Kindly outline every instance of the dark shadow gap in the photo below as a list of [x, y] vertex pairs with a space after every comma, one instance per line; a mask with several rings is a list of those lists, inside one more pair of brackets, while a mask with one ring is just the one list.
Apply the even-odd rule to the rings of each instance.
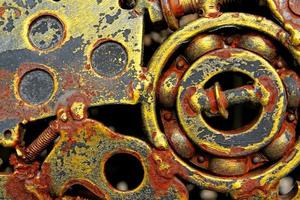
[[147, 140], [146, 136], [144, 133], [142, 116], [141, 111], [141, 105], [104, 105], [106, 106], [93, 107], [89, 108], [88, 113], [89, 111], [89, 118], [96, 120], [102, 123], [109, 128], [114, 131], [121, 134], [138, 138], [145, 141]]
[[77, 184], [72, 186], [64, 193], [64, 196], [74, 197], [75, 198], [79, 197], [84, 199], [93, 200], [101, 200], [101, 198], [100, 198], [93, 193], [85, 187], [81, 185]]

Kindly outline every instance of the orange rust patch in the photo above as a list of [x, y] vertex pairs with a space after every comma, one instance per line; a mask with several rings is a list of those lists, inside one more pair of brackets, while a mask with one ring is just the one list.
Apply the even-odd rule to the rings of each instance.
[[[156, 197], [160, 197], [168, 193], [168, 190], [172, 187], [170, 186], [175, 186], [179, 191], [182, 194], [186, 194], [187, 196], [187, 192], [185, 188], [181, 182], [174, 176], [179, 173], [183, 173], [183, 167], [176, 162], [175, 159], [170, 151], [164, 151], [154, 150], [154, 151], [151, 155], [150, 154], [148, 159], [150, 165], [149, 170], [150, 184], [153, 188], [155, 192]], [[161, 164], [167, 167], [160, 168]], [[158, 157], [158, 159], [155, 158]]]
[[278, 96], [278, 91], [276, 86], [273, 82], [269, 77], [264, 76], [259, 78], [259, 82], [265, 87], [270, 94], [270, 97], [268, 99], [268, 103], [265, 108], [267, 112], [272, 112], [274, 109], [275, 108]]
[[5, 7], [0, 7], [0, 17], [4, 17], [3, 16], [5, 12]]
[[42, 168], [39, 174], [39, 163], [35, 162], [32, 164], [26, 164], [22, 161], [18, 159], [15, 155], [10, 157], [10, 164], [14, 166], [14, 174], [10, 177], [5, 185], [5, 189], [9, 197], [16, 200], [35, 200], [38, 198], [34, 194], [25, 188], [29, 186], [34, 188], [36, 193], [43, 197], [43, 199], [47, 200], [51, 200], [50, 191], [50, 186], [51, 182], [50, 171], [49, 165], [45, 164]]
[[183, 101], [182, 103], [183, 109], [189, 116], [194, 117], [197, 115], [197, 111], [195, 111], [193, 110], [191, 105], [190, 104], [190, 100], [191, 96], [195, 94], [196, 90], [196, 88], [194, 87], [190, 87], [192, 88], [188, 88], [186, 92], [182, 101]]

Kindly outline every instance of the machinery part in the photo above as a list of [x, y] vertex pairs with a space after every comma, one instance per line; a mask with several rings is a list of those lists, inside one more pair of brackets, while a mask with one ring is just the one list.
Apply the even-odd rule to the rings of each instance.
[[[266, 62], [255, 55], [249, 52], [232, 48], [220, 50], [207, 54], [193, 64], [185, 74], [179, 87], [177, 103], [177, 112], [181, 123], [187, 133], [192, 140], [203, 149], [211, 153], [215, 153], [221, 156], [228, 156], [232, 157], [245, 155], [254, 152], [268, 144], [280, 129], [278, 125], [282, 123], [286, 105], [286, 99], [283, 84], [273, 68]], [[234, 104], [242, 103], [244, 102], [251, 102], [260, 103], [263, 107], [262, 111], [257, 121], [240, 130], [222, 132], [219, 130], [215, 130], [208, 126], [201, 115], [203, 111], [209, 112], [213, 115], [220, 115], [225, 118], [229, 118], [227, 108]], [[244, 73], [251, 77], [255, 83], [254, 85], [248, 85], [226, 91], [222, 91], [218, 83], [212, 88], [204, 90], [205, 81], [225, 71], [230, 71]], [[191, 109], [196, 112], [191, 114]]]
[[[278, 40], [289, 49], [297, 61], [297, 50], [292, 46], [287, 45], [288, 36], [283, 30], [273, 23], [265, 19], [259, 19], [255, 16], [244, 14], [226, 13], [221, 16], [213, 19], [203, 19], [187, 25], [166, 40], [153, 57], [148, 72], [153, 74], [153, 97], [156, 91], [178, 91], [177, 95], [172, 93], [172, 97], [178, 99], [173, 107], [164, 107], [164, 101], [162, 101], [162, 114], [176, 107], [178, 118], [177, 122], [183, 127], [182, 137], [188, 136], [195, 145], [199, 153], [193, 156], [197, 158], [201, 157], [199, 163], [199, 159], [189, 158], [190, 165], [184, 165], [191, 175], [184, 178], [209, 188], [220, 191], [230, 191], [234, 198], [255, 196], [261, 198], [265, 198], [267, 193], [271, 198], [280, 198], [276, 191], [276, 181], [291, 172], [289, 165], [290, 161], [298, 163], [297, 156], [297, 150], [293, 153], [291, 149], [298, 149], [298, 143], [295, 144], [295, 125], [288, 122], [283, 123], [287, 104], [282, 80], [275, 70], [277, 66], [273, 67], [264, 59], [258, 56], [264, 56], [276, 63], [272, 58], [274, 51], [270, 51], [270, 42], [264, 39], [256, 40], [252, 37], [243, 37], [223, 39], [223, 44], [218, 45], [222, 38], [214, 37], [209, 38], [217, 38], [215, 42], [204, 43], [198, 42], [199, 46], [207, 44], [198, 55], [188, 54], [191, 61], [196, 60], [184, 73], [182, 80], [176, 80], [181, 84], [169, 84], [170, 89], [166, 90], [161, 88], [165, 84], [159, 84], [160, 74], [165, 71], [162, 80], [166, 80], [165, 75], [171, 76], [172, 69], [163, 69], [180, 45], [194, 37], [205, 40], [206, 36], [196, 36], [213, 28], [225, 27], [231, 25], [247, 27], [265, 34], [274, 39]], [[275, 141], [268, 147], [269, 141], [261, 138], [256, 141], [267, 143], [256, 146], [254, 136], [264, 137], [261, 133], [272, 134], [272, 131], [259, 131], [250, 133], [251, 137], [240, 138], [233, 142], [231, 138], [240, 137], [250, 129], [257, 126], [252, 123], [246, 127], [229, 132], [215, 129], [209, 126], [201, 116], [200, 110], [207, 111], [212, 115], [220, 114], [227, 117], [226, 109], [230, 104], [244, 102], [245, 100], [263, 104], [262, 115], [272, 107], [278, 112], [278, 117], [271, 117], [267, 123], [263, 123], [264, 130], [269, 125], [275, 125], [274, 134], [270, 139]], [[170, 149], [168, 139], [176, 152], [183, 158], [187, 158], [182, 152], [183, 147], [177, 144], [186, 144], [186, 149], [191, 149], [188, 141], [184, 143], [171, 141], [166, 131], [166, 138], [159, 126], [156, 114], [156, 98], [150, 98], [150, 103], [144, 103], [143, 111], [150, 139], [157, 148]], [[219, 73], [229, 71], [244, 73], [252, 79], [254, 83], [261, 86], [246, 86], [222, 92], [217, 84], [214, 88], [203, 90], [207, 82]], [[271, 165], [263, 172], [255, 169], [262, 165], [266, 166], [269, 161], [268, 155], [272, 160], [276, 160], [276, 164]], [[285, 153], [276, 156], [276, 150], [282, 145], [292, 147]], [[288, 141], [281, 143], [277, 134], [282, 135], [286, 130], [289, 135]], [[164, 129], [169, 130], [172, 125], [162, 118]], [[272, 153], [258, 154], [258, 150], [262, 150], [272, 148]], [[193, 169], [194, 164], [209, 171], [210, 173]], [[252, 150], [248, 151], [246, 146], [241, 146], [241, 142], [250, 143]], [[264, 46], [250, 45], [262, 41]], [[221, 175], [216, 186], [216, 174]], [[266, 77], [266, 84], [258, 77]], [[277, 102], [275, 108], [270, 101]], [[250, 185], [254, 186], [250, 190], [246, 188]], [[258, 119], [260, 120], [269, 118], [265, 116]], [[188, 49], [196, 47], [188, 45]], [[239, 156], [239, 158], [229, 158], [233, 156]], [[272, 120], [279, 120], [273, 124]], [[162, 52], [170, 52], [163, 55]], [[278, 143], [276, 147], [271, 145]], [[274, 152], [276, 158], [272, 158]], [[250, 53], [249, 50], [257, 54]], [[165, 94], [162, 96], [171, 96]], [[223, 147], [227, 145], [228, 149]]]
[[[300, 64], [299, 35], [299, 2], [292, 0], [283, 1], [271, 0], [260, 1], [216, 0], [86, 0], [61, 1], [57, 0], [0, 0], [0, 132], [1, 156], [0, 199], [190, 199], [197, 199], [192, 192], [198, 188], [205, 189], [197, 196], [205, 200], [205, 194], [211, 193], [215, 200], [217, 192], [225, 194], [225, 199], [299, 199], [299, 178], [298, 174], [300, 160], [299, 125], [300, 86], [299, 69]], [[162, 44], [148, 48], [143, 39], [147, 33], [166, 25], [172, 31], [164, 31], [166, 38], [155, 40]], [[291, 181], [292, 188], [287, 190], [280, 189], [285, 176], [295, 178]], [[198, 19], [192, 18], [190, 23], [178, 23], [190, 14], [197, 14]], [[118, 113], [121, 105], [130, 110], [125, 114]]]
[[38, 155], [40, 153], [57, 137], [57, 131], [59, 131], [59, 130], [57, 126], [57, 122], [55, 122], [51, 124], [50, 125], [34, 142], [27, 148], [22, 152], [23, 150], [17, 148], [17, 151], [19, 151], [19, 156], [20, 156], [27, 161], [33, 161]]

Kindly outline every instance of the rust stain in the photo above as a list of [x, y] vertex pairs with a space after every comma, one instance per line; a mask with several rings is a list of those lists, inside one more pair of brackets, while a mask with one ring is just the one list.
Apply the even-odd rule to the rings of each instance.
[[3, 17], [4, 14], [6, 9], [5, 7], [0, 7], [0, 17]]
[[[170, 187], [176, 185], [180, 184], [174, 175], [180, 173], [184, 173], [181, 171], [185, 171], [182, 166], [177, 163], [174, 158], [171, 152], [169, 151], [163, 151], [155, 150], [148, 158], [150, 163], [149, 176], [151, 177], [150, 182], [151, 188], [152, 186], [155, 191], [156, 197], [160, 197], [166, 195], [167, 192]], [[187, 193], [186, 190], [181, 187], [179, 187], [179, 189], [181, 188], [181, 193], [183, 194]]]
[[269, 95], [267, 106], [266, 104], [265, 108], [267, 112], [272, 112], [275, 108], [278, 96], [278, 92], [279, 93], [276, 86], [270, 78], [266, 76], [264, 76], [259, 78], [259, 82], [263, 85], [268, 92], [269, 92], [270, 96]]
[[[31, 200], [38, 200], [36, 194], [43, 197], [43, 199], [47, 200], [51, 200], [50, 191], [51, 179], [50, 174], [50, 170], [49, 165], [44, 165], [39, 173], [39, 167], [40, 165], [37, 161], [32, 164], [26, 164], [14, 155], [10, 157], [10, 164], [14, 166], [15, 171], [14, 172], [5, 185], [5, 189], [9, 197], [16, 200], [22, 200], [26, 199]], [[28, 190], [29, 186], [30, 188], [34, 187], [35, 193]]]

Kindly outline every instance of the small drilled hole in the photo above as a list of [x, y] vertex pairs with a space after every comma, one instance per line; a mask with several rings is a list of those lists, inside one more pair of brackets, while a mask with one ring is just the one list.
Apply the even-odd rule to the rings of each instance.
[[119, 4], [121, 8], [128, 10], [133, 9], [136, 5], [136, 0], [119, 0]]
[[6, 139], [11, 139], [12, 135], [12, 132], [10, 130], [6, 130], [4, 133], [5, 140]]
[[204, 15], [204, 10], [202, 9], [201, 8], [198, 12], [199, 15], [202, 16]]
[[143, 180], [144, 176], [144, 172], [143, 167], [139, 159], [138, 159], [134, 156], [130, 154], [124, 153], [119, 153], [121, 154], [116, 154], [109, 158], [105, 164], [105, 174], [106, 178], [111, 185], [116, 189], [123, 191], [132, 190], [136, 188], [140, 185]]

